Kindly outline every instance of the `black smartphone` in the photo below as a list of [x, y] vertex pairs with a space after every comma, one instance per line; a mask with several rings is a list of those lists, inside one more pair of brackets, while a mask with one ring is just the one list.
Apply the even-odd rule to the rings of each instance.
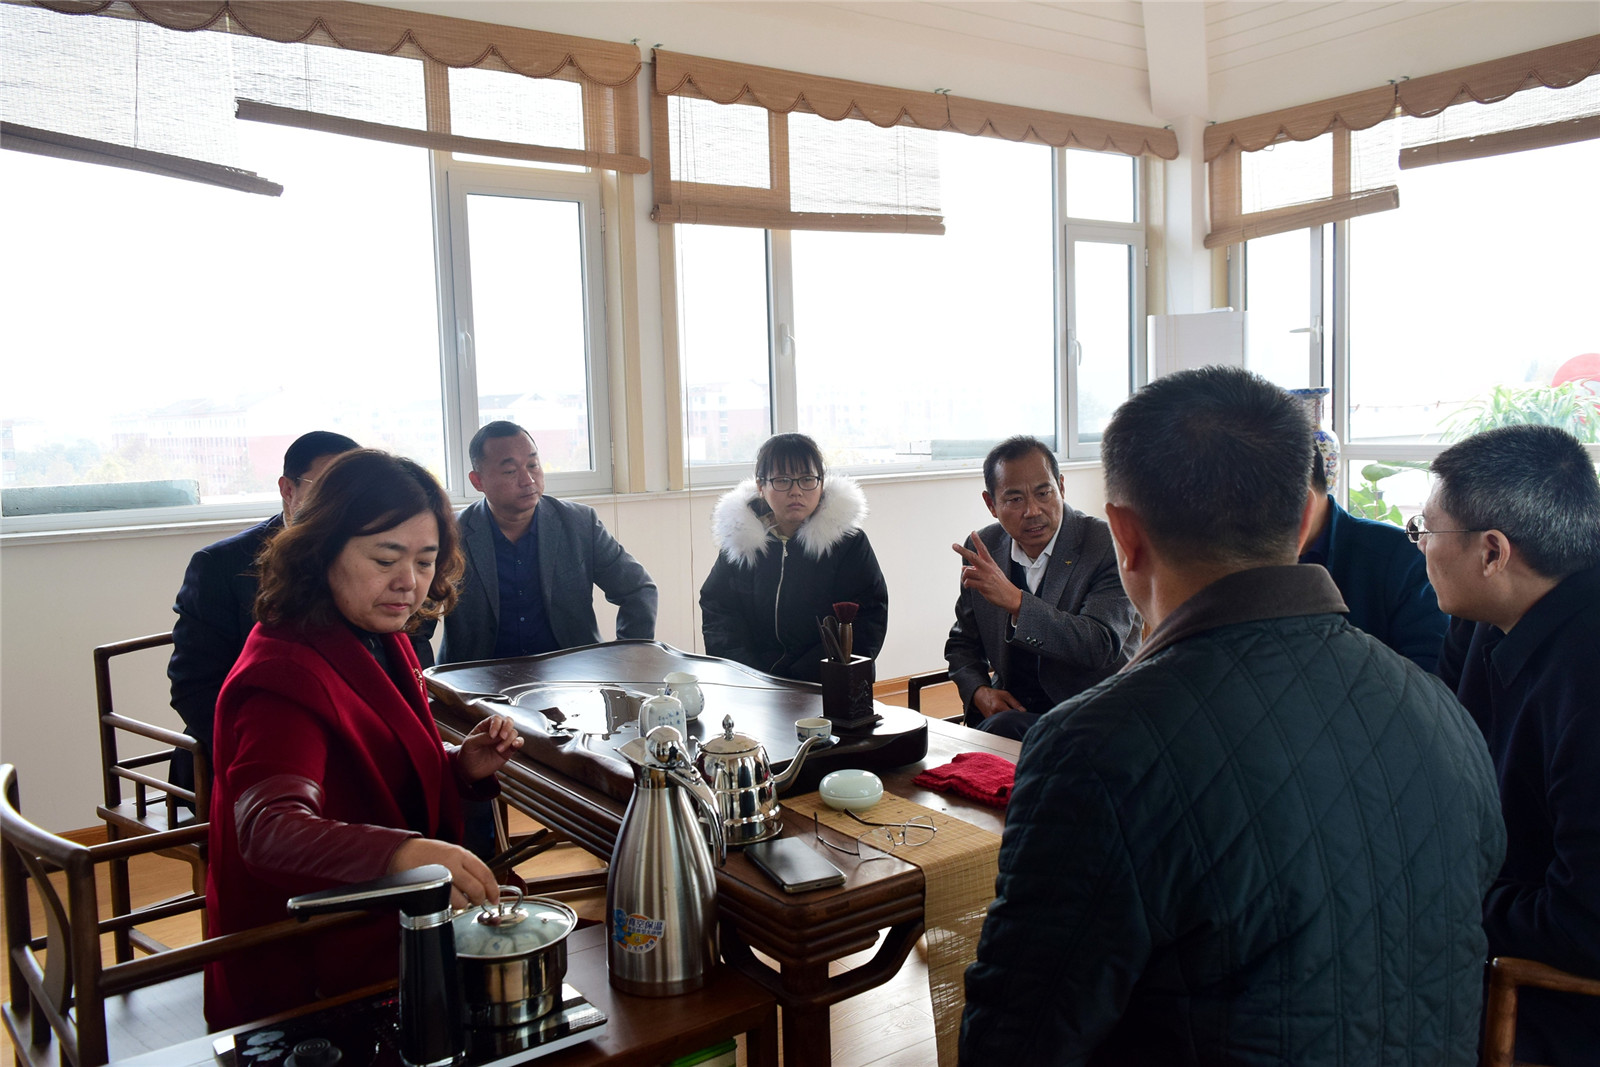
[[745, 848], [746, 855], [787, 893], [799, 893], [843, 884], [845, 880], [843, 872], [813, 849], [801, 838], [776, 838], [751, 844]]

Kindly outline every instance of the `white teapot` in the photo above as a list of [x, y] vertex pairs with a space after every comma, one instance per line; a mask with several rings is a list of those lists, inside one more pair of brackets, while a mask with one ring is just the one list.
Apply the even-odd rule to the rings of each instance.
[[678, 697], [671, 695], [664, 687], [658, 694], [643, 701], [639, 711], [638, 727], [640, 737], [648, 736], [655, 728], [662, 726], [670, 726], [677, 731], [679, 739], [687, 737], [687, 721], [684, 706]]

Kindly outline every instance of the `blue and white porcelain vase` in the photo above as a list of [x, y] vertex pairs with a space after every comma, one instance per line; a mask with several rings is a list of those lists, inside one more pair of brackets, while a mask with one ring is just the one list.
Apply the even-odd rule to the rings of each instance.
[[1335, 433], [1324, 425], [1324, 400], [1332, 393], [1328, 387], [1289, 389], [1289, 393], [1304, 404], [1313, 428], [1314, 446], [1322, 464], [1328, 492], [1332, 494], [1337, 488], [1340, 469], [1340, 442]]

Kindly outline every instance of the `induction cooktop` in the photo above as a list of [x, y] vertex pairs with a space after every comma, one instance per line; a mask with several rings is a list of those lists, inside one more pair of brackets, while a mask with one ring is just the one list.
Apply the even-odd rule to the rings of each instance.
[[[217, 1039], [212, 1047], [217, 1061], [225, 1067], [409, 1067], [399, 1050], [398, 1003], [395, 995], [367, 999]], [[556, 1007], [544, 1017], [523, 1026], [500, 1028], [469, 1028], [463, 1032], [463, 1050], [454, 1062], [455, 1067], [490, 1067], [526, 1063], [544, 1055], [603, 1035], [608, 1017], [569, 985], [563, 985]]]

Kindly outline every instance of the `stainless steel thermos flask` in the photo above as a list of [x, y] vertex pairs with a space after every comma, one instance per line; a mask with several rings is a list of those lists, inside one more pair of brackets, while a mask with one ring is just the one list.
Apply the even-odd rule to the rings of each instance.
[[713, 792], [691, 763], [681, 734], [671, 726], [660, 726], [629, 742], [620, 750], [635, 768], [635, 788], [624, 817], [611, 860], [607, 886], [608, 952], [611, 984], [626, 993], [648, 996], [670, 996], [699, 989], [718, 958], [715, 868], [726, 858], [723, 825]]

